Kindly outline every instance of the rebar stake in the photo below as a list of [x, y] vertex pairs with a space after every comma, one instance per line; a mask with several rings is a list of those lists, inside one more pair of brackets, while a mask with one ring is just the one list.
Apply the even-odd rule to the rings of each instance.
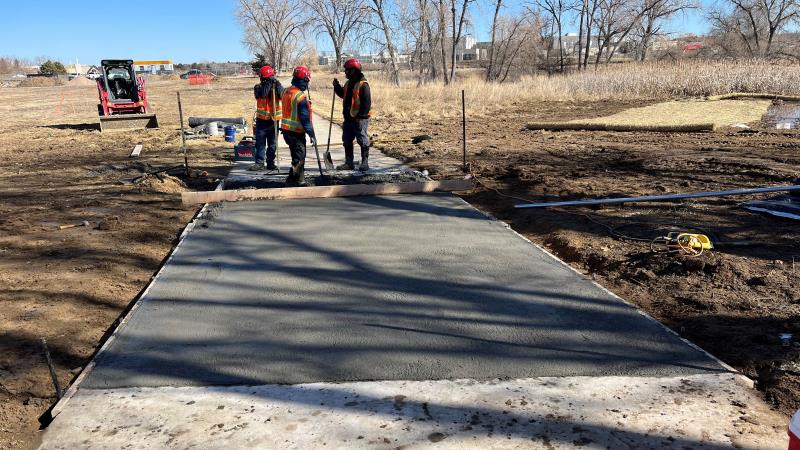
[[57, 398], [60, 400], [62, 397], [62, 393], [54, 366], [51, 357], [50, 353], [48, 348], [46, 339], [42, 336], [41, 340], [46, 359], [49, 369], [52, 380], [56, 393]]

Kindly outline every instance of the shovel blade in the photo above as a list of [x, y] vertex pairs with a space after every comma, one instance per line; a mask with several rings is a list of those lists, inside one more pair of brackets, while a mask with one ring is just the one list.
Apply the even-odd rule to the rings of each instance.
[[324, 154], [324, 163], [326, 170], [334, 170], [334, 166], [331, 155], [329, 150], [326, 150]]

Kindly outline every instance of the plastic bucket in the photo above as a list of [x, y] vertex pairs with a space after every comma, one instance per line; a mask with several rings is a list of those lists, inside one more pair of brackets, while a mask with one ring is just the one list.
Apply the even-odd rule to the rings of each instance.
[[788, 450], [800, 450], [800, 409], [792, 417], [788, 429], [789, 441]]
[[233, 143], [235, 143], [236, 129], [234, 126], [224, 126], [224, 133], [225, 141]]
[[219, 135], [219, 131], [218, 124], [217, 122], [209, 122], [206, 126], [206, 133], [211, 136], [217, 136]]

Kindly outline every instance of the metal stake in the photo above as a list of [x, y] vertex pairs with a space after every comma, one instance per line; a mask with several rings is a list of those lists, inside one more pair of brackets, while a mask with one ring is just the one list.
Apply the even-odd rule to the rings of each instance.
[[462, 107], [462, 133], [463, 155], [463, 163], [462, 167], [465, 173], [468, 171], [466, 155], [466, 126], [465, 103], [465, 91], [463, 90], [461, 91]]
[[185, 137], [183, 117], [182, 110], [181, 96], [179, 90], [177, 93], [177, 98], [179, 111], [180, 125], [181, 134], [182, 142], [182, 149], [184, 157], [184, 164], [187, 178], [189, 175], [189, 169], [188, 160]]
[[54, 366], [51, 357], [47, 344], [46, 339], [42, 336], [41, 340], [46, 359], [49, 369], [52, 380], [56, 393], [58, 399], [62, 399], [62, 393]]

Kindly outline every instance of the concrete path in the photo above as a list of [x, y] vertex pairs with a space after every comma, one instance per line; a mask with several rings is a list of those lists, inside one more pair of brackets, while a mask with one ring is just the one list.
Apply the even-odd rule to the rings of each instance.
[[43, 437], [42, 448], [396, 448], [436, 447], [449, 448], [730, 448], [785, 448], [785, 430], [777, 417], [723, 365], [521, 237], [451, 194], [416, 195], [233, 203], [208, 207], [133, 311], [96, 360], [96, 364]]

